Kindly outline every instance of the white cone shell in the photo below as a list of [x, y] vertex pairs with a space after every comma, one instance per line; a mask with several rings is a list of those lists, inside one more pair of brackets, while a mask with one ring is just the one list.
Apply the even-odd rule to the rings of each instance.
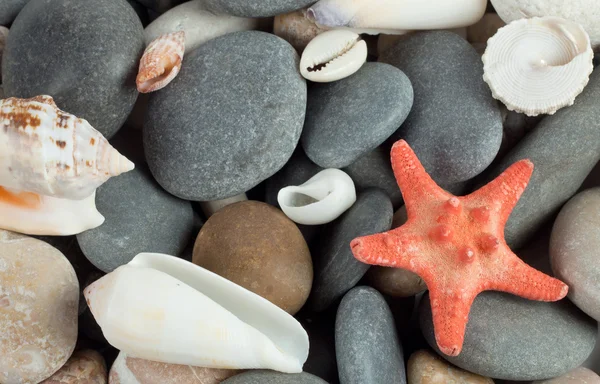
[[0, 185], [15, 190], [32, 192], [52, 197], [70, 199], [83, 199], [88, 197], [102, 184], [111, 177], [134, 169], [134, 164], [117, 152], [100, 133], [85, 120], [60, 110], [50, 96], [39, 96], [31, 99], [8, 98], [0, 101]]
[[74, 235], [98, 227], [105, 221], [104, 217], [97, 211], [95, 203], [95, 191], [89, 197], [79, 200], [60, 199], [47, 196], [39, 196], [40, 201], [39, 206], [32, 208], [9, 204], [0, 199], [0, 228], [29, 235], [67, 236]]
[[288, 373], [301, 372], [308, 355], [308, 336], [299, 323], [291, 316], [265, 299], [215, 274], [184, 260], [167, 255], [143, 253], [138, 255], [128, 264], [118, 268], [87, 287], [84, 292], [89, 306], [104, 335], [111, 345], [130, 356], [160, 362], [214, 368], [244, 369], [251, 368], [270, 369]]
[[[334, 30], [327, 31], [317, 36], [308, 44], [303, 52], [300, 62], [300, 71], [303, 77], [314, 82], [332, 82], [349, 76], [359, 70], [366, 61], [368, 52], [366, 42], [363, 40], [358, 41], [359, 37], [357, 33], [347, 30]], [[327, 63], [323, 68], [313, 70], [308, 69], [320, 64]]]
[[[354, 184], [350, 176], [338, 169], [325, 169], [317, 174], [300, 186], [291, 186], [281, 189], [278, 194], [278, 202], [282, 210], [290, 219], [299, 224], [312, 225], [318, 225], [328, 223], [336, 219], [356, 202], [356, 193]], [[311, 201], [310, 198], [311, 198], [317, 201]]]
[[571, 105], [587, 84], [593, 68], [593, 53], [588, 35], [580, 24], [557, 17], [534, 18], [517, 20], [500, 29], [488, 42], [486, 50], [482, 58], [484, 65], [484, 79], [489, 86], [494, 97], [504, 103], [508, 109], [534, 116], [541, 114], [554, 114], [558, 109]]

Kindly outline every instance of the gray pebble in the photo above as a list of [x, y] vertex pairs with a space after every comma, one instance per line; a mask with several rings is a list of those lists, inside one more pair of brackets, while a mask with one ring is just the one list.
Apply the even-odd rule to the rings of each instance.
[[145, 165], [141, 163], [132, 171], [110, 179], [97, 189], [96, 198], [97, 209], [105, 216], [106, 220], [103, 225], [77, 235], [77, 239], [84, 254], [97, 268], [105, 272], [110, 272], [133, 259], [140, 252], [155, 252], [178, 256], [182, 253], [190, 240], [196, 234], [192, 232], [194, 223], [193, 211], [190, 203], [179, 199], [167, 193], [156, 183]]
[[315, 276], [309, 302], [312, 309], [316, 311], [326, 310], [330, 305], [358, 283], [358, 282], [371, 266], [358, 261], [353, 255], [350, 246], [350, 242], [357, 237], [388, 231], [391, 226], [393, 214], [393, 207], [387, 195], [381, 190], [373, 188], [358, 194], [356, 203], [339, 218], [327, 226], [321, 234], [320, 243], [311, 253], [313, 257]]
[[307, 114], [301, 141], [306, 154], [313, 162], [325, 168], [343, 168], [353, 163], [359, 158], [379, 146], [398, 129], [410, 112], [413, 102], [413, 92], [410, 80], [404, 73], [391, 65], [371, 62], [365, 64], [353, 75], [338, 81], [311, 85], [308, 92]]
[[316, 2], [316, 0], [235, 0], [204, 0], [208, 8], [216, 12], [221, 12], [237, 16], [246, 17], [268, 17], [291, 12], [308, 6]]
[[368, 287], [356, 287], [349, 291], [342, 300], [337, 313], [335, 334], [337, 362], [341, 384], [406, 384], [406, 378], [402, 348], [395, 327], [394, 318], [383, 296], [375, 289]]
[[181, 72], [167, 87], [151, 95], [144, 130], [144, 146], [147, 160], [154, 177], [170, 193], [187, 200], [208, 201], [224, 199], [249, 190], [281, 169], [290, 158], [300, 138], [306, 107], [306, 85], [297, 68], [299, 58], [293, 47], [279, 37], [259, 31], [234, 32], [211, 40], [186, 56]]
[[289, 374], [271, 371], [258, 370], [256, 371], [250, 371], [236, 375], [222, 382], [221, 384], [328, 384], [325, 381], [311, 374], [305, 372], [294, 374]]
[[2, 68], [5, 96], [26, 98], [41, 95], [51, 95], [59, 108], [86, 120], [107, 138], [113, 135], [122, 125], [131, 111], [138, 95], [135, 82], [139, 61], [144, 48], [142, 24], [131, 6], [122, 0], [73, 1], [69, 0], [31, 0], [12, 25], [3, 57]]
[[0, 3], [0, 25], [7, 26], [11, 24], [25, 5], [26, 5], [29, 0], [2, 0]]
[[435, 341], [428, 293], [420, 304], [420, 322], [422, 331], [430, 346], [449, 362], [469, 371], [485, 376], [508, 380], [540, 380], [559, 376], [581, 365], [591, 353], [596, 342], [597, 322], [583, 313], [569, 301], [549, 302], [532, 301], [504, 293], [487, 291], [477, 296], [470, 311], [463, 348], [457, 357], [449, 357], [440, 352]]
[[414, 104], [410, 114], [402, 126], [394, 135], [394, 139], [404, 138], [411, 146], [428, 172], [437, 183], [449, 184], [471, 179], [483, 171], [494, 159], [500, 147], [502, 136], [502, 120], [499, 108], [483, 78], [483, 65], [479, 56], [469, 43], [454, 33], [443, 31], [417, 33], [401, 40], [394, 46], [384, 52], [379, 60], [393, 65], [402, 70], [411, 80], [414, 91]]

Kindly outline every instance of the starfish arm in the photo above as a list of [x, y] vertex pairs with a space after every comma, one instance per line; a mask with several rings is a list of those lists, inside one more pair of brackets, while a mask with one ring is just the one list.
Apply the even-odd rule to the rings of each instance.
[[416, 253], [417, 250], [416, 245], [420, 241], [415, 235], [409, 235], [405, 227], [401, 227], [392, 231], [360, 237], [353, 240], [350, 245], [355, 258], [360, 261], [367, 264], [406, 269], [418, 273], [415, 263]]
[[545, 274], [531, 267], [520, 259], [514, 253], [507, 251], [511, 254], [508, 261], [503, 262], [507, 267], [504, 272], [493, 277], [488, 285], [488, 289], [510, 293], [530, 300], [547, 301], [557, 301], [565, 297], [568, 292], [568, 286], [561, 281]]
[[518, 201], [527, 186], [533, 171], [534, 166], [532, 162], [528, 160], [522, 160], [513, 164], [496, 178], [486, 185], [466, 197], [476, 201], [481, 201], [482, 205], [491, 207], [495, 203], [499, 203], [500, 207], [499, 216], [500, 224], [504, 225]]
[[423, 202], [427, 197], [439, 200], [448, 200], [453, 196], [438, 186], [428, 174], [414, 152], [405, 140], [399, 140], [393, 146], [391, 152], [391, 162], [395, 177], [404, 199], [409, 219], [415, 216], [415, 208]]

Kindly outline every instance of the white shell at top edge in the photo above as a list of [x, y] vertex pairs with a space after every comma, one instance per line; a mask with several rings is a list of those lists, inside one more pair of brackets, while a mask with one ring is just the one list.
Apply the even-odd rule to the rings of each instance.
[[138, 255], [129, 263], [120, 267], [93, 283], [83, 291], [92, 313], [110, 344], [130, 356], [160, 362], [214, 368], [243, 369], [270, 369], [288, 373], [301, 372], [308, 355], [308, 336], [300, 324], [290, 315], [265, 299], [224, 278], [182, 259], [162, 254], [144, 253]]
[[116, 151], [103, 136], [85, 120], [60, 110], [50, 96], [38, 96], [30, 99], [11, 98], [0, 100], [0, 185], [13, 190], [33, 192], [39, 194], [59, 198], [80, 200], [88, 197], [102, 184], [111, 177], [134, 169], [134, 164]]
[[306, 47], [302, 55], [300, 62], [300, 71], [303, 77], [314, 82], [332, 82], [349, 76], [359, 70], [362, 65], [366, 62], [368, 52], [366, 42], [360, 39], [359, 35], [351, 31], [345, 30], [332, 30], [323, 33], [315, 37]]
[[388, 33], [393, 30], [417, 30], [448, 29], [464, 27], [474, 24], [484, 15], [487, 5], [487, 0], [348, 0], [321, 0], [307, 10], [307, 17], [319, 25], [333, 28], [338, 27], [347, 27], [355, 29], [371, 30], [371, 32]]
[[350, 176], [338, 169], [325, 169], [317, 174], [300, 186], [291, 186], [281, 189], [278, 194], [278, 202], [283, 212], [296, 223], [308, 225], [318, 225], [328, 223], [337, 218], [354, 204], [356, 200], [355, 186]]
[[482, 58], [484, 65], [484, 80], [489, 86], [494, 97], [502, 102], [511, 110], [533, 116], [541, 114], [553, 114], [559, 109], [573, 104], [575, 99], [583, 90], [587, 84], [593, 68], [593, 54], [589, 37], [583, 28], [575, 22], [556, 17], [534, 18], [517, 20], [500, 29], [488, 42], [486, 50]]

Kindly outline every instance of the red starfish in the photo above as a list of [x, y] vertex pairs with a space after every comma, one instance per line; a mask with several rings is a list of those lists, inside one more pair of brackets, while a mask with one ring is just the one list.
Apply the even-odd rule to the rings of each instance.
[[467, 196], [457, 197], [443, 190], [429, 176], [408, 144], [402, 140], [395, 143], [391, 152], [392, 166], [406, 205], [408, 220], [403, 226], [384, 233], [357, 238], [351, 242], [352, 252], [359, 261], [369, 264], [407, 269], [419, 275], [425, 282], [429, 290], [436, 341], [439, 348], [445, 355], [456, 356], [461, 352], [470, 307], [476, 295], [485, 290], [493, 290], [511, 293], [531, 300], [550, 301], [560, 300], [567, 295], [568, 286], [562, 282], [530, 267], [511, 251], [504, 239], [504, 226], [511, 212], [527, 185], [533, 171], [533, 163], [528, 160], [522, 160], [512, 165], [493, 181]]

